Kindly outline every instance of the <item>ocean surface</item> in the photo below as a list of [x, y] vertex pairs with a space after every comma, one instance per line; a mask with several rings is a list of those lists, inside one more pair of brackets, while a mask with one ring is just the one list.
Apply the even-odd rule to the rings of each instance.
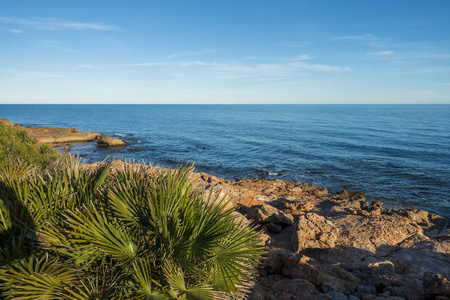
[[332, 192], [347, 190], [364, 192], [370, 200], [383, 201], [387, 207], [408, 208], [416, 207], [450, 217], [450, 105], [235, 105], [231, 106], [213, 105], [0, 105], [0, 117], [28, 126], [74, 127], [86, 132], [96, 132], [121, 138], [133, 144], [117, 149], [100, 149], [93, 143], [72, 146], [72, 153], [87, 154], [84, 158], [87, 162], [101, 161], [108, 157], [130, 159], [172, 167], [185, 162], [194, 162], [198, 170], [229, 179], [241, 177], [266, 177], [276, 179], [301, 181], [327, 187]]

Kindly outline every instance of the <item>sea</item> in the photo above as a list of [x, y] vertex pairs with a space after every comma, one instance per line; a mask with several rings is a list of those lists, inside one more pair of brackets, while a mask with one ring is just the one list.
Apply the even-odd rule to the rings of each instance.
[[0, 105], [0, 117], [28, 126], [74, 127], [84, 132], [97, 132], [119, 138], [131, 143], [127, 147], [110, 149], [98, 148], [95, 143], [73, 145], [71, 153], [84, 155], [81, 159], [88, 163], [116, 158], [155, 164], [166, 167], [173, 167], [186, 163], [194, 163], [197, 171], [229, 179], [242, 178], [263, 178], [300, 181], [326, 187], [331, 193], [344, 190], [364, 192], [369, 201], [382, 201], [385, 207], [402, 208], [418, 208], [450, 217], [450, 105]]

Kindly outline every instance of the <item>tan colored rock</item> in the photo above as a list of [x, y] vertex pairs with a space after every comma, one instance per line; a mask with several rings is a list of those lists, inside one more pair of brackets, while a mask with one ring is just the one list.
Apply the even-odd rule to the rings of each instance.
[[98, 135], [96, 138], [98, 148], [99, 147], [119, 147], [129, 145], [129, 143], [127, 143], [119, 139], [103, 135]]
[[238, 206], [250, 207], [257, 206], [261, 206], [265, 204], [263, 201], [259, 200], [256, 198], [254, 193], [250, 192], [242, 192], [236, 195], [233, 195], [234, 201]]
[[43, 144], [49, 144], [54, 145], [63, 144], [80, 143], [85, 142], [94, 141], [99, 134], [94, 132], [88, 133], [84, 133], [77, 129], [73, 128], [42, 127], [38, 127], [34, 128], [22, 128], [27, 132], [30, 137], [35, 139], [38, 143]]
[[355, 289], [359, 280], [353, 275], [338, 266], [317, 264], [315, 260], [300, 254], [290, 256], [285, 265], [282, 274], [289, 278], [301, 278], [309, 281], [318, 286], [322, 286], [323, 282], [328, 282], [339, 292], [353, 292]]
[[270, 205], [264, 204], [265, 205], [251, 207], [243, 210], [244, 214], [249, 218], [254, 220], [256, 223], [260, 224], [269, 223], [269, 222], [285, 226], [293, 225], [293, 219], [292, 215], [287, 214]]
[[14, 126], [14, 124], [10, 122], [10, 120], [4, 118], [0, 118], [0, 124], [1, 124], [5, 126]]
[[336, 243], [346, 247], [352, 247], [367, 250], [375, 253], [380, 246], [394, 246], [411, 237], [417, 234], [423, 234], [423, 230], [415, 222], [403, 217], [391, 215], [370, 216], [352, 215], [345, 214], [332, 217], [333, 224], [340, 229], [340, 233]]
[[308, 213], [305, 215], [300, 216], [298, 221], [296, 224], [296, 230], [291, 237], [291, 241], [296, 252], [311, 248], [316, 249], [332, 248], [335, 246], [335, 242], [338, 236], [339, 230], [332, 222], [314, 213]]

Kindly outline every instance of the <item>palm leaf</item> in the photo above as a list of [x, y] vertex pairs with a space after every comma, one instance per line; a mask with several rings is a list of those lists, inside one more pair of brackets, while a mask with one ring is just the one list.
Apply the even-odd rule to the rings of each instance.
[[80, 250], [90, 248], [96, 249], [119, 260], [126, 262], [135, 257], [137, 253], [138, 247], [132, 239], [128, 232], [124, 230], [121, 224], [109, 220], [105, 213], [97, 209], [92, 203], [88, 209], [85, 205], [82, 210], [78, 210], [69, 213], [67, 223], [71, 229], [72, 240], [75, 243], [85, 244], [79, 247]]
[[66, 287], [73, 285], [78, 281], [77, 273], [73, 270], [59, 264], [55, 261], [49, 260], [46, 255], [45, 257], [38, 259], [32, 257], [28, 260], [24, 261], [20, 261], [18, 265], [10, 268], [2, 273], [3, 286], [6, 291], [5, 295], [19, 299], [52, 299], [60, 297]]

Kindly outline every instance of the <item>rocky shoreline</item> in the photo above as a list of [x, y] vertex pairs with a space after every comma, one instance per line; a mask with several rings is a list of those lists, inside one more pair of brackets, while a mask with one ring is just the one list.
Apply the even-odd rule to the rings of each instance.
[[[384, 209], [382, 202], [367, 203], [364, 193], [344, 191], [332, 194], [325, 188], [300, 182], [262, 179], [244, 179], [228, 180], [203, 173], [193, 173], [191, 178], [194, 188], [205, 191], [205, 197], [211, 192], [221, 197], [228, 197], [230, 208], [235, 208], [236, 220], [254, 225], [259, 232], [261, 244], [265, 249], [265, 257], [258, 269], [259, 275], [249, 299], [273, 300], [278, 299], [343, 299], [347, 300], [362, 299], [366, 300], [379, 299], [435, 299], [439, 300], [450, 299], [450, 231], [447, 218], [418, 209]], [[68, 129], [47, 127], [22, 128], [38, 142], [54, 145], [69, 145], [73, 143], [96, 141], [99, 147], [117, 146], [109, 143], [109, 138], [98, 133], [85, 133], [73, 128]], [[119, 161], [113, 161], [113, 170], [123, 168], [126, 163]], [[158, 168], [150, 165], [135, 165], [139, 168], [147, 168], [150, 173]], [[85, 166], [91, 168], [103, 167], [101, 162]], [[10, 126], [16, 126], [5, 119], [0, 119], [0, 123]], [[118, 146], [125, 145], [120, 139]]]
[[59, 146], [63, 145], [67, 146], [78, 143], [84, 143], [96, 141], [98, 147], [119, 147], [128, 145], [130, 144], [119, 139], [93, 132], [85, 133], [75, 128], [44, 127], [22, 127], [22, 124], [13, 124], [7, 119], [0, 119], [0, 124], [7, 126], [12, 126], [19, 127], [27, 132], [30, 137], [36, 140], [40, 144], [48, 144], [54, 146]]
[[[191, 178], [194, 189], [205, 190], [205, 200], [211, 193], [229, 200], [229, 208], [235, 208], [236, 220], [254, 225], [259, 232], [261, 244], [265, 249], [265, 256], [259, 267], [255, 285], [248, 299], [282, 300], [311, 299], [363, 300], [388, 299], [394, 300], [409, 299], [450, 299], [450, 231], [447, 218], [418, 209], [384, 209], [381, 202], [368, 203], [363, 193], [344, 191], [331, 195], [326, 188], [299, 182], [263, 179], [244, 179], [228, 180], [203, 173], [193, 173]], [[113, 161], [112, 170], [124, 168], [126, 162]], [[134, 164], [138, 168], [147, 168], [150, 173], [161, 167]], [[93, 163], [88, 168], [99, 168], [103, 163]]]

